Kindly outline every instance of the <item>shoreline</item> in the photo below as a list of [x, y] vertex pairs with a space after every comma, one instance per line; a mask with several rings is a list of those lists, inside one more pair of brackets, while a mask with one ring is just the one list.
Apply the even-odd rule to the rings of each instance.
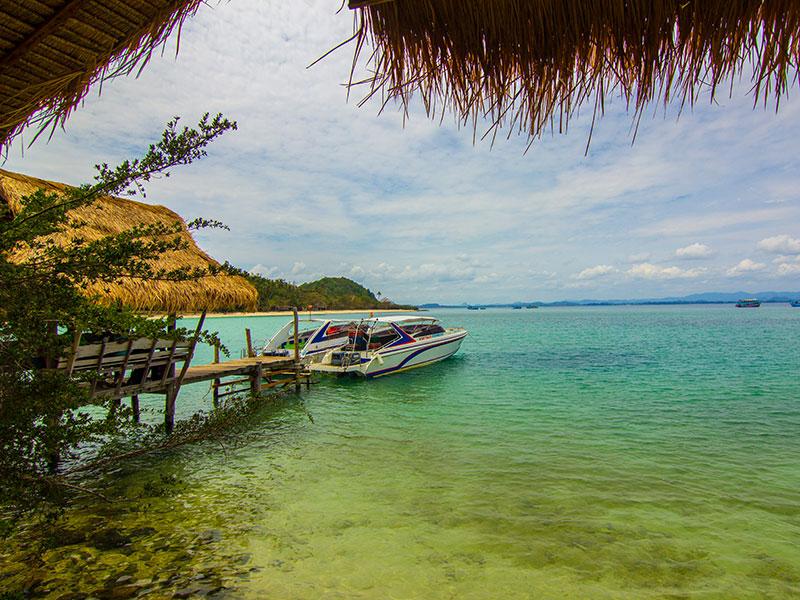
[[[298, 316], [309, 315], [348, 314], [365, 314], [374, 313], [375, 315], [397, 313], [413, 313], [418, 311], [399, 309], [338, 309], [318, 311], [298, 310]], [[205, 318], [248, 317], [270, 317], [293, 316], [293, 311], [267, 311], [265, 312], [242, 312], [220, 313], [208, 313]], [[187, 319], [200, 317], [200, 313], [183, 314], [179, 318]]]

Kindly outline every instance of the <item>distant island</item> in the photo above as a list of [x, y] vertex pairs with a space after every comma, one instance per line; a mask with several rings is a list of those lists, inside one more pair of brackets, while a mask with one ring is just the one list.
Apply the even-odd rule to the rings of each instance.
[[416, 306], [396, 304], [387, 298], [379, 298], [370, 290], [354, 281], [344, 277], [325, 277], [319, 280], [298, 285], [279, 279], [270, 279], [242, 271], [240, 273], [256, 288], [258, 295], [257, 311], [261, 312], [287, 310], [293, 307], [315, 310], [346, 310], [351, 309], [388, 310], [394, 309], [417, 310]]
[[[641, 299], [616, 299], [600, 300], [596, 299], [566, 300], [550, 302], [532, 301], [504, 303], [476, 304], [468, 304], [473, 307], [498, 308], [524, 308], [570, 306], [602, 306], [625, 305], [664, 305], [687, 304], [732, 304], [743, 298], [757, 298], [763, 303], [787, 303], [800, 298], [800, 291], [794, 292], [779, 292], [775, 291], [753, 292], [740, 291], [736, 292], [712, 292], [700, 293], [679, 297], [672, 297]], [[419, 305], [419, 309], [450, 308], [465, 308], [467, 304], [449, 304], [428, 303]]]

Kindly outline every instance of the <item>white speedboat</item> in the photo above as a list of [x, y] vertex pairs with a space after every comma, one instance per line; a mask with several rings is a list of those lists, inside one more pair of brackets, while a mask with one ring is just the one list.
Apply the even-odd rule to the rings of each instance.
[[[458, 350], [468, 331], [462, 328], [443, 328], [437, 318], [412, 315], [370, 318], [358, 321], [330, 321], [311, 336], [303, 349], [304, 355], [309, 358], [309, 369], [315, 372], [338, 374], [353, 374], [371, 378], [429, 365], [450, 357]], [[327, 339], [331, 345], [340, 342], [343, 331], [347, 333], [347, 342], [321, 352], [320, 345]]]

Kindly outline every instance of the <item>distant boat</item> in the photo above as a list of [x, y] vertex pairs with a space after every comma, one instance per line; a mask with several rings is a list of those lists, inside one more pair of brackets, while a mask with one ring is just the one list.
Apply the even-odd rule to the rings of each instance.
[[755, 308], [760, 307], [761, 303], [758, 299], [741, 299], [736, 303], [736, 307], [743, 308]]
[[790, 302], [790, 306], [795, 307], [800, 307], [800, 299]]
[[486, 307], [482, 307], [484, 306], [480, 307], [479, 306], [479, 310], [486, 310]]
[[521, 309], [522, 309], [522, 306], [513, 306], [512, 308], [516, 310]]
[[470, 310], [479, 310], [479, 307], [475, 306], [467, 306], [467, 309]]

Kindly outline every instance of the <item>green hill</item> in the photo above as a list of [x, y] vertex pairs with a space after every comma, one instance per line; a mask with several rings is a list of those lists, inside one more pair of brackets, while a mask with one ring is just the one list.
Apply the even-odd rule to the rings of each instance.
[[302, 284], [298, 286], [281, 279], [274, 280], [240, 271], [254, 286], [258, 292], [258, 311], [263, 311], [287, 309], [291, 307], [335, 310], [342, 309], [368, 309], [415, 308], [415, 307], [396, 305], [392, 303], [380, 301], [370, 290], [347, 278], [341, 277], [326, 277], [316, 281]]

